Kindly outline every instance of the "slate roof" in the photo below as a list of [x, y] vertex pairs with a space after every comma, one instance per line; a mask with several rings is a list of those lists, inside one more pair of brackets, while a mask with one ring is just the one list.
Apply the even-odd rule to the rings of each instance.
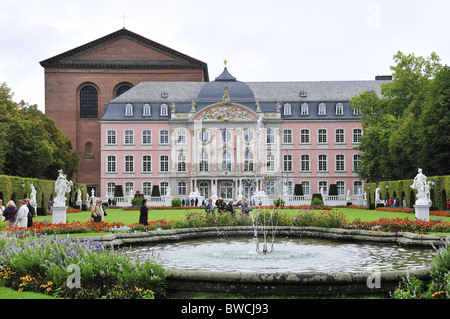
[[[223, 94], [226, 87], [232, 102], [242, 104], [253, 110], [256, 110], [256, 101], [259, 100], [262, 112], [276, 112], [276, 103], [289, 103], [292, 107], [292, 115], [285, 115], [281, 110], [281, 117], [286, 120], [351, 119], [359, 118], [359, 115], [354, 115], [352, 110], [348, 103], [355, 95], [367, 91], [372, 91], [381, 96], [380, 85], [387, 80], [359, 81], [327, 81], [275, 82], [240, 82], [227, 71], [226, 67], [223, 73], [212, 82], [143, 82], [111, 101], [107, 107], [104, 115], [101, 120], [110, 120], [114, 121], [127, 120], [170, 120], [170, 114], [166, 117], [159, 117], [159, 106], [163, 103], [170, 105], [173, 101], [176, 105], [177, 113], [186, 113], [190, 111], [192, 100], [196, 101], [196, 110], [198, 111], [212, 104], [221, 102]], [[152, 117], [142, 117], [142, 106], [146, 103], [152, 105]], [[128, 102], [135, 106], [134, 117], [125, 117], [125, 106]], [[300, 115], [300, 105], [306, 102], [310, 108], [309, 116]], [[344, 103], [344, 115], [335, 115], [335, 103]], [[326, 116], [318, 115], [317, 105], [325, 102], [327, 109]]]

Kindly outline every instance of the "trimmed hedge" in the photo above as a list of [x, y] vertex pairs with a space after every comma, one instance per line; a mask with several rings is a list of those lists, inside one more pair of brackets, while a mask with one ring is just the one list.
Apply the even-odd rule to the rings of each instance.
[[[377, 182], [380, 189], [380, 198], [382, 199], [391, 197], [392, 198], [396, 197], [400, 202], [400, 206], [402, 204], [403, 197], [406, 197], [409, 208], [413, 208], [416, 198], [417, 190], [410, 188], [414, 181], [413, 179], [406, 179], [408, 180], [386, 181]], [[445, 176], [437, 176], [427, 177], [427, 181], [435, 180], [435, 187], [431, 186], [430, 195], [432, 200], [434, 199], [435, 206], [438, 210], [442, 210], [446, 209], [446, 205], [447, 197], [450, 196], [450, 174]], [[375, 195], [376, 183], [366, 183], [364, 187], [364, 191], [367, 192], [367, 198], [370, 202], [371, 206], [375, 204]], [[389, 187], [385, 188], [387, 184]]]
[[[48, 203], [56, 194], [54, 190], [55, 181], [20, 177], [14, 176], [0, 175], [0, 197], [3, 201], [3, 205], [5, 206], [9, 200], [13, 200], [17, 204], [18, 200], [30, 197], [31, 191], [31, 184], [33, 184], [36, 191], [36, 199], [39, 215], [45, 215], [48, 208]], [[79, 187], [83, 187], [82, 192], [82, 201], [86, 198], [87, 187], [85, 184], [77, 183], [77, 185], [72, 187], [70, 193], [66, 195], [68, 202], [71, 197], [73, 198], [73, 204], [75, 204], [77, 197], [77, 190]], [[22, 183], [24, 183], [24, 188], [22, 188]]]

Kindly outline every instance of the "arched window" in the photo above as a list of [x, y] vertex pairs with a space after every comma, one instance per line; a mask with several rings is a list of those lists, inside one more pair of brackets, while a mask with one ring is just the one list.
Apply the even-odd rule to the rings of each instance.
[[89, 85], [82, 88], [80, 92], [80, 118], [98, 118], [98, 93], [96, 88]]
[[128, 85], [123, 85], [119, 87], [116, 92], [116, 97], [117, 97], [129, 90], [132, 87]]

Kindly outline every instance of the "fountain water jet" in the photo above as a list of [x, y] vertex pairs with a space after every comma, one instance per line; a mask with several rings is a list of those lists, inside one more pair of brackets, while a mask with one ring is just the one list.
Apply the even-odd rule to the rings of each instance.
[[[271, 254], [274, 250], [274, 242], [279, 219], [279, 211], [276, 212], [275, 217], [274, 214], [275, 209], [269, 209], [269, 210], [259, 207], [256, 212], [255, 216], [251, 216], [254, 229], [255, 238], [256, 246], [256, 251], [261, 254]], [[258, 229], [260, 229], [262, 233], [263, 242], [262, 243], [262, 251], [260, 248], [260, 243], [258, 239]], [[270, 237], [270, 242], [268, 242], [268, 237]], [[270, 245], [270, 248], [267, 246]]]

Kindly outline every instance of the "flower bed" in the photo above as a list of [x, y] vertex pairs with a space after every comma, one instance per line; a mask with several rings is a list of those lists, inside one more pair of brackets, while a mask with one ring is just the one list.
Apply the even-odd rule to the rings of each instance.
[[[69, 238], [53, 236], [39, 235], [19, 239], [14, 236], [7, 236], [3, 235], [0, 239], [0, 284], [21, 291], [28, 291], [42, 293], [64, 298], [79, 298], [134, 299], [161, 298], [165, 296], [165, 275], [162, 267], [149, 261], [136, 262], [125, 255], [105, 248], [101, 242], [88, 239], [74, 241]], [[70, 276], [73, 271], [74, 276]]]

